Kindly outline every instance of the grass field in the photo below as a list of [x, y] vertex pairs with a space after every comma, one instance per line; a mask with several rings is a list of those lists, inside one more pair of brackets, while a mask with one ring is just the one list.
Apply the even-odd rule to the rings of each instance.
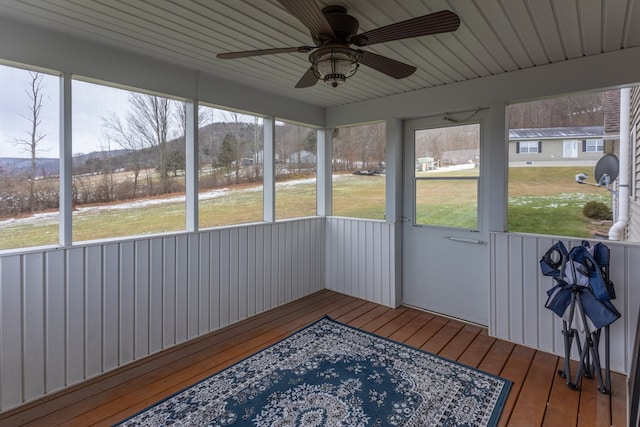
[[603, 188], [577, 184], [575, 180], [575, 175], [585, 171], [585, 167], [557, 167], [531, 168], [510, 168], [509, 178], [508, 231], [579, 237], [593, 237], [593, 231], [596, 227], [582, 213], [582, 208], [587, 201], [599, 201], [611, 207], [611, 194]]
[[[511, 168], [509, 177], [508, 231], [580, 237], [591, 237], [593, 226], [582, 214], [582, 207], [586, 201], [597, 200], [610, 205], [610, 195], [605, 189], [576, 184], [574, 176], [585, 168]], [[185, 229], [185, 207], [184, 196], [174, 196], [168, 199], [155, 199], [108, 206], [84, 206], [73, 213], [73, 238], [75, 242], [153, 233], [180, 231]], [[262, 221], [263, 187], [244, 187], [239, 189], [203, 194], [199, 204], [199, 224], [200, 228]], [[384, 219], [385, 176], [361, 176], [348, 174], [334, 178], [333, 214], [341, 216]], [[56, 212], [0, 222], [0, 249], [5, 249], [58, 244], [58, 216]], [[475, 199], [451, 198], [452, 192], [443, 187], [437, 192], [429, 189], [419, 195], [419, 199], [427, 202], [429, 218], [421, 219], [426, 223], [437, 224], [440, 218], [463, 225], [475, 224]], [[311, 179], [278, 183], [276, 190], [276, 219], [281, 219], [315, 215], [315, 181]], [[468, 174], [477, 174], [477, 170], [471, 170]]]

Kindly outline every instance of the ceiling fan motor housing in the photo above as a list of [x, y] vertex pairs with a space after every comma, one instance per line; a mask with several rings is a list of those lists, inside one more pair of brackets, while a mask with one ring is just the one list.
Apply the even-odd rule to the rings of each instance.
[[330, 42], [341, 42], [349, 44], [357, 33], [359, 29], [359, 21], [352, 16], [346, 13], [346, 8], [339, 6], [327, 6], [322, 9], [322, 12], [329, 23], [335, 34], [335, 39], [329, 35], [320, 34], [317, 38], [312, 35], [314, 42], [320, 45]]

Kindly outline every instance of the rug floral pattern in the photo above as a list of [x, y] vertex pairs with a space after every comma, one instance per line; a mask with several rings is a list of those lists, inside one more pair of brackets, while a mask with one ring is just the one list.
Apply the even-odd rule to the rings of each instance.
[[163, 425], [196, 426], [419, 426], [490, 426], [496, 424], [510, 386], [510, 381], [477, 370], [324, 318], [284, 340], [126, 420], [123, 426], [159, 426]]

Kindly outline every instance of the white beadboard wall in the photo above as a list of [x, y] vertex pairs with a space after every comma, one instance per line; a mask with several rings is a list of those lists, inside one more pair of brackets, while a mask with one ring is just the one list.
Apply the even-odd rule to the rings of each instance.
[[395, 225], [384, 221], [358, 219], [338, 217], [328, 217], [326, 225], [326, 287], [331, 290], [391, 307], [397, 307], [400, 303], [400, 293], [396, 290], [399, 283], [396, 274], [396, 268], [400, 268], [397, 262], [396, 252]]
[[[529, 347], [564, 356], [564, 346], [561, 319], [551, 311], [544, 307], [547, 297], [546, 291], [553, 286], [553, 279], [542, 275], [539, 268], [539, 260], [551, 245], [561, 239], [568, 248], [581, 244], [581, 239], [562, 239], [529, 235], [502, 233], [491, 233], [490, 240], [491, 283], [490, 296], [490, 335]], [[629, 372], [640, 304], [640, 246], [632, 246], [609, 241], [605, 242], [611, 251], [610, 276], [614, 284], [617, 298], [612, 302], [623, 316], [610, 326], [611, 340], [610, 349], [612, 370], [625, 374]]]
[[[198, 232], [83, 245], [0, 256], [0, 411], [4, 411], [190, 339], [325, 288], [392, 307], [400, 305], [398, 243], [395, 225], [382, 221], [328, 217], [248, 225]], [[490, 334], [499, 338], [563, 356], [563, 345], [560, 318], [544, 307], [546, 292], [552, 285], [552, 280], [539, 274], [538, 260], [557, 238], [491, 232]], [[612, 370], [626, 374], [629, 369], [640, 300], [640, 247], [608, 242], [611, 252], [611, 276], [616, 286], [617, 298], [614, 303], [624, 316], [611, 326]], [[563, 240], [570, 245], [580, 244], [579, 239]]]
[[310, 218], [298, 220], [231, 227], [202, 232], [134, 239], [0, 256], [0, 412], [95, 376], [190, 339], [323, 289], [325, 280], [325, 218]]

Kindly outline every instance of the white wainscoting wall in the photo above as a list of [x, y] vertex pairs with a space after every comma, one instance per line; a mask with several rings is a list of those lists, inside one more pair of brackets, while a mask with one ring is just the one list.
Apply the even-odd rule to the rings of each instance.
[[327, 265], [326, 274], [326, 287], [331, 290], [391, 307], [397, 307], [400, 303], [399, 281], [396, 268], [400, 268], [396, 251], [395, 224], [377, 220], [368, 220], [338, 217], [328, 217], [326, 225], [326, 261]]
[[[531, 235], [503, 233], [491, 233], [490, 240], [491, 277], [490, 302], [490, 335], [529, 347], [564, 356], [564, 348], [561, 319], [551, 311], [544, 307], [547, 297], [546, 291], [553, 286], [553, 279], [542, 275], [539, 268], [539, 261], [550, 246], [559, 240], [563, 241], [568, 249], [582, 242], [578, 239], [561, 239]], [[625, 374], [629, 373], [640, 304], [640, 246], [623, 244], [607, 241], [606, 245], [611, 249], [610, 277], [615, 286], [616, 298], [612, 302], [623, 316], [610, 326], [611, 340], [610, 349], [612, 370]]]
[[[117, 368], [146, 356], [325, 288], [392, 307], [400, 305], [398, 244], [396, 224], [381, 221], [331, 217], [318, 217], [272, 223], [252, 224], [191, 233], [138, 238], [0, 255], [0, 412]], [[505, 233], [490, 233], [490, 334], [499, 338], [563, 356], [562, 320], [543, 306], [553, 281], [539, 273], [538, 260], [557, 238]], [[608, 242], [611, 252], [611, 277], [617, 287], [615, 304], [623, 316], [611, 326], [611, 368], [626, 375], [630, 368], [640, 296], [640, 247]], [[569, 246], [581, 243], [578, 239], [564, 240]]]
[[209, 231], [78, 245], [73, 247], [0, 255], [0, 411], [28, 402], [198, 336], [323, 289], [325, 281], [325, 218], [309, 218], [297, 220], [223, 228]]

